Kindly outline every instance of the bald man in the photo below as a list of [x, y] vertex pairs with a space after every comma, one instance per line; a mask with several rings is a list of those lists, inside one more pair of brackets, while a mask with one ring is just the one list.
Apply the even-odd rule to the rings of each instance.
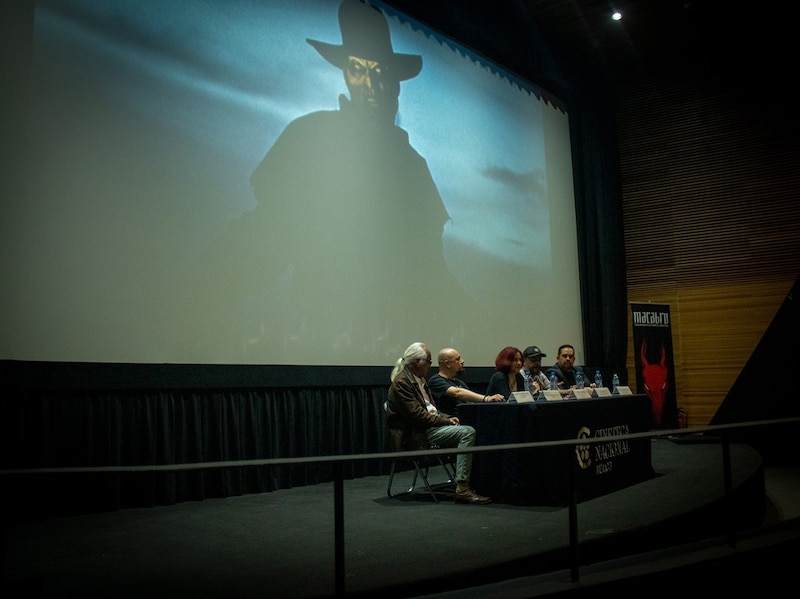
[[451, 414], [458, 414], [458, 404], [469, 402], [486, 402], [503, 401], [504, 397], [500, 394], [488, 396], [477, 393], [471, 390], [465, 382], [458, 377], [464, 373], [464, 361], [459, 351], [453, 348], [443, 348], [438, 354], [438, 373], [433, 375], [428, 381], [428, 385], [433, 397], [434, 402], [441, 411]]

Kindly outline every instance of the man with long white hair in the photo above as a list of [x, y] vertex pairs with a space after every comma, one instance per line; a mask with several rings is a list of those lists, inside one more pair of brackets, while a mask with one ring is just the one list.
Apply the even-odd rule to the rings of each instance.
[[[431, 351], [425, 343], [415, 342], [409, 346], [397, 361], [391, 375], [392, 382], [388, 394], [387, 408], [390, 429], [399, 432], [402, 440], [401, 449], [407, 451], [424, 450], [431, 446], [465, 448], [475, 446], [476, 432], [472, 426], [461, 425], [457, 417], [439, 412], [431, 397], [426, 380], [431, 364]], [[456, 489], [453, 502], [480, 505], [490, 503], [491, 499], [475, 492], [470, 485], [472, 454], [458, 454], [456, 460]]]

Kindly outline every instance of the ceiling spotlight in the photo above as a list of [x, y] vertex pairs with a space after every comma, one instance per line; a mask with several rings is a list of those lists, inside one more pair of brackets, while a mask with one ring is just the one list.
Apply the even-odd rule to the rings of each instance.
[[619, 21], [622, 20], [622, 13], [618, 11], [612, 12], [611, 19], [615, 21]]

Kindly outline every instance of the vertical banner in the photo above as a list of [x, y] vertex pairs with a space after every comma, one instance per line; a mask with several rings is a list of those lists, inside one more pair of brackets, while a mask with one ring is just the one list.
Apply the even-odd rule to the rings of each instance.
[[651, 405], [651, 424], [654, 429], [663, 429], [678, 428], [678, 414], [676, 397], [671, 326], [669, 304], [631, 304], [634, 352], [637, 391], [649, 395]]

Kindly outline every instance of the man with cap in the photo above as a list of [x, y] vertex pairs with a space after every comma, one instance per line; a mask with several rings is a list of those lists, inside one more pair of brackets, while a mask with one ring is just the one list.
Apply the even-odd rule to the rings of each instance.
[[541, 358], [546, 356], [538, 346], [533, 345], [526, 348], [523, 352], [523, 371], [527, 370], [530, 374], [533, 380], [533, 393], [550, 389], [550, 384], [548, 378], [541, 370]]
[[[442, 235], [449, 216], [425, 160], [410, 143], [408, 133], [395, 124], [401, 82], [417, 77], [422, 68], [422, 56], [393, 51], [388, 20], [378, 9], [357, 0], [344, 0], [337, 11], [341, 44], [305, 39], [327, 64], [341, 70], [347, 93], [338, 97], [338, 110], [322, 109], [297, 117], [287, 125], [250, 176], [250, 182], [258, 204], [231, 224], [220, 245], [214, 292], [244, 295], [237, 314], [245, 329], [236, 335], [251, 345], [281, 343], [286, 347], [286, 360], [304, 360], [309, 342], [333, 352], [342, 346], [372, 351], [375, 346], [392, 347], [415, 333], [409, 327], [420, 322], [420, 306], [429, 306], [458, 291], [458, 284], [445, 265], [442, 249]], [[416, 333], [437, 334], [435, 322], [419, 326]], [[286, 77], [318, 77], [321, 85], [328, 80], [315, 72], [290, 74]], [[416, 273], [407, 275], [409, 268], [396, 268], [400, 264], [415, 264]], [[319, 310], [319, 297], [325, 297], [326, 310]]]

